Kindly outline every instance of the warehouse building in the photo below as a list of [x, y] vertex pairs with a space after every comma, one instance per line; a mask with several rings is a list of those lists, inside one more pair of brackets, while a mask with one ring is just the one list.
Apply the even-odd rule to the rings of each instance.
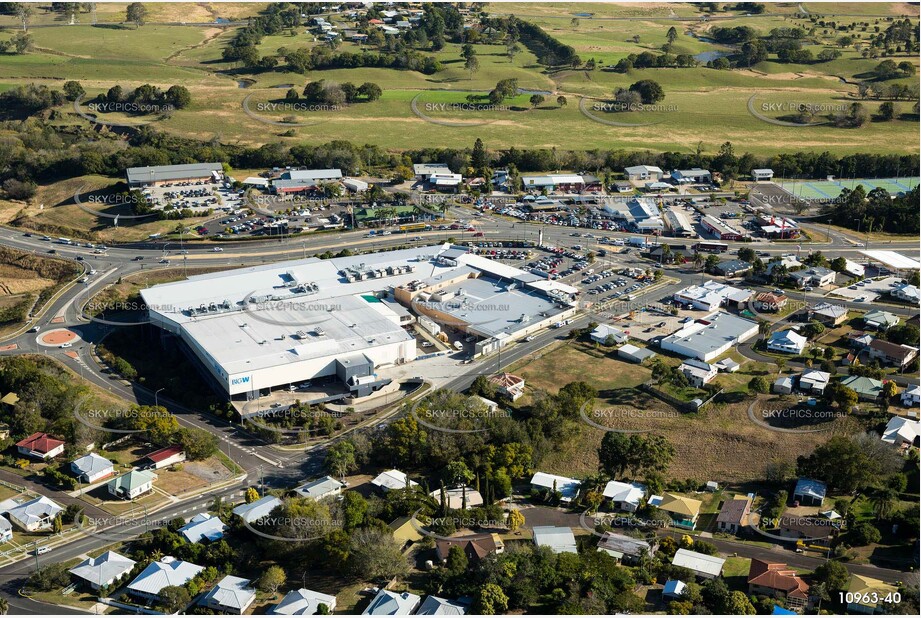
[[661, 340], [660, 346], [665, 350], [672, 351], [681, 355], [708, 362], [740, 343], [758, 334], [758, 323], [718, 310], [702, 319], [690, 321], [677, 331]]
[[159, 186], [182, 182], [222, 182], [224, 175], [222, 163], [195, 163], [190, 164], [137, 167], [127, 168], [126, 173], [127, 184], [133, 188], [140, 187]]

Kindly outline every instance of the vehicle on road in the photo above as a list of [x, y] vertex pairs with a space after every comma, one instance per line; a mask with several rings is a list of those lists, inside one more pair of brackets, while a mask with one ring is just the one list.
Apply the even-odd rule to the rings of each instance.
[[141, 261], [145, 258], [142, 256], [135, 256], [132, 261]]
[[223, 249], [220, 247], [214, 247], [212, 250], [213, 253], [216, 253], [223, 252]]
[[35, 555], [41, 555], [46, 554], [50, 552], [52, 548], [48, 546], [40, 546], [35, 549]]
[[530, 335], [525, 338], [526, 343], [527, 342], [530, 342], [535, 340], [536, 339], [536, 335]]

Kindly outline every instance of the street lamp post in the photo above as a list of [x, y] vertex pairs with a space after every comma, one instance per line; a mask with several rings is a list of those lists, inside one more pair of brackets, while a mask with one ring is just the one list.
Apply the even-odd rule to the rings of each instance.
[[161, 387], [163, 388], [158, 389], [154, 392], [155, 402], [155, 407], [159, 407], [158, 404], [158, 393], [165, 389], [165, 387]]

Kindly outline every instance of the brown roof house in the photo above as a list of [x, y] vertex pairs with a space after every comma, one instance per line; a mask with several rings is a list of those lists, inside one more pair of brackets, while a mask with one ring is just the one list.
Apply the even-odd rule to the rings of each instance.
[[436, 551], [439, 561], [444, 562], [447, 558], [452, 547], [460, 547], [464, 552], [470, 562], [478, 562], [491, 553], [499, 554], [504, 552], [504, 543], [497, 534], [480, 535], [436, 540]]
[[787, 609], [796, 609], [808, 607], [809, 599], [809, 586], [791, 569], [785, 563], [771, 563], [752, 558], [748, 577], [749, 595], [762, 595], [784, 601]]
[[897, 344], [887, 341], [879, 339], [874, 339], [868, 347], [870, 359], [877, 359], [886, 364], [901, 368], [909, 364], [918, 354], [918, 348], [901, 344]]
[[46, 460], [51, 459], [62, 453], [65, 447], [65, 442], [54, 438], [45, 433], [37, 432], [16, 443], [17, 451], [21, 454], [38, 459]]
[[524, 378], [508, 373], [502, 373], [490, 377], [489, 381], [496, 386], [499, 393], [514, 401], [523, 395], [524, 391], [525, 382]]
[[726, 532], [732, 534], [737, 534], [744, 528], [748, 526], [752, 499], [744, 496], [737, 496], [732, 499], [724, 501], [721, 510], [717, 517], [717, 530], [721, 532]]
[[763, 311], [774, 312], [778, 311], [786, 305], [789, 299], [785, 294], [776, 294], [769, 292], [758, 293], [755, 300], [756, 308]]

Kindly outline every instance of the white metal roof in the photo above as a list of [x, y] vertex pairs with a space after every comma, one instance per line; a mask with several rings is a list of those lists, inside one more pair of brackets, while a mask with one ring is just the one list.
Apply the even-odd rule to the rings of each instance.
[[208, 592], [201, 601], [201, 605], [208, 605], [211, 601], [222, 607], [244, 610], [251, 604], [256, 594], [255, 588], [250, 587], [250, 580], [229, 575], [219, 581], [217, 585]]
[[158, 594], [162, 589], [168, 586], [182, 586], [202, 571], [204, 567], [180, 560], [170, 556], [166, 556], [161, 560], [150, 563], [128, 586], [128, 590], [154, 595]]
[[697, 573], [714, 576], [719, 576], [722, 570], [725, 560], [721, 558], [684, 549], [679, 549], [674, 556], [672, 563], [675, 566], [687, 568]]
[[133, 568], [136, 562], [113, 551], [108, 551], [95, 558], [88, 558], [69, 570], [70, 573], [98, 587], [104, 586], [128, 572]]
[[[407, 475], [399, 470], [394, 469], [383, 472], [371, 481], [371, 484], [386, 490], [403, 489], [407, 487]], [[408, 485], [413, 486], [419, 485], [415, 482], [410, 480]]]
[[536, 526], [532, 529], [533, 535], [533, 539], [536, 545], [549, 547], [555, 553], [562, 553], [566, 552], [577, 553], [577, 548], [575, 538], [571, 529], [567, 527], [549, 526]]
[[863, 250], [859, 252], [873, 260], [880, 262], [889, 267], [898, 270], [908, 269], [915, 270], [921, 269], [921, 263], [917, 259], [908, 257], [894, 251], [878, 250]]
[[318, 613], [319, 605], [323, 604], [331, 611], [335, 609], [336, 603], [336, 596], [326, 594], [303, 588], [300, 589], [289, 591], [285, 596], [272, 610], [272, 614], [287, 615], [314, 615]]

